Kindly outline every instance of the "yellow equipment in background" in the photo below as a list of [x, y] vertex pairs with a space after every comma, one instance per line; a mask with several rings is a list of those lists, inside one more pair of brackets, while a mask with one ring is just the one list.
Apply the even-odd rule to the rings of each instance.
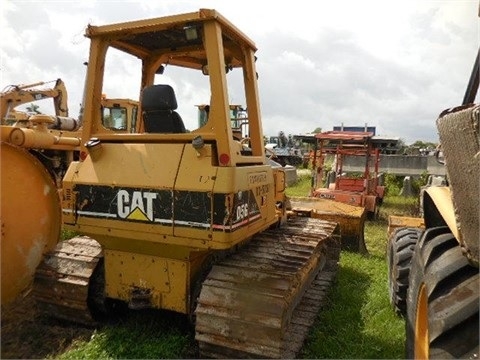
[[289, 216], [305, 216], [338, 223], [341, 235], [341, 245], [342, 249], [358, 252], [366, 255], [368, 252], [365, 242], [364, 235], [365, 222], [367, 217], [367, 212], [364, 207], [347, 204], [333, 200], [316, 197], [289, 197]]
[[[54, 88], [39, 88], [44, 82], [27, 85], [9, 86], [6, 91], [0, 94], [1, 116], [2, 122], [1, 129], [1, 224], [2, 228], [1, 247], [1, 294], [2, 306], [10, 303], [21, 293], [28, 290], [33, 280], [34, 273], [44, 254], [54, 248], [59, 239], [61, 222], [61, 200], [58, 193], [62, 188], [62, 180], [70, 163], [79, 157], [81, 130], [79, 121], [68, 116], [67, 91], [63, 80], [57, 79]], [[127, 99], [114, 99], [102, 98], [101, 114], [103, 118], [102, 131], [136, 132], [138, 109], [138, 101]], [[24, 112], [15, 110], [16, 106], [49, 98], [53, 98], [55, 114], [50, 115]], [[113, 115], [117, 121], [112, 126], [107, 127]]]
[[11, 85], [5, 88], [0, 94], [0, 116], [1, 124], [12, 124], [17, 121], [24, 120], [29, 116], [24, 112], [15, 111], [15, 108], [26, 103], [33, 103], [37, 101], [50, 98], [53, 100], [53, 104], [56, 116], [63, 117], [68, 117], [68, 94], [64, 83], [62, 79], [57, 79], [53, 88], [42, 88], [41, 86], [51, 82], [39, 82], [31, 84], [21, 85]]
[[119, 98], [111, 99], [106, 97], [102, 97], [102, 116], [103, 118], [102, 123], [104, 128], [115, 132], [124, 131], [131, 133], [137, 132], [138, 111], [139, 105], [138, 101], [130, 99], [117, 99]]
[[[32, 280], [34, 272], [44, 253], [53, 249], [59, 237], [61, 221], [60, 199], [58, 195], [56, 185], [42, 163], [34, 156], [24, 149], [2, 142], [1, 149], [1, 223], [2, 227], [1, 246], [1, 299], [2, 305], [7, 304], [28, 287]], [[18, 183], [19, 179], [23, 179], [22, 184]]]
[[[38, 88], [47, 83], [43, 82], [27, 85], [12, 85], [0, 94], [1, 176], [1, 225], [2, 229], [1, 244], [1, 296], [2, 306], [11, 302], [31, 285], [34, 273], [44, 254], [54, 248], [59, 239], [61, 224], [61, 202], [58, 192], [61, 187], [62, 178], [80, 145], [78, 120], [68, 117], [67, 92], [64, 82], [60, 79], [56, 79], [54, 88]], [[16, 111], [16, 107], [29, 102], [34, 102], [49, 98], [53, 99], [55, 114], [49, 115]]]

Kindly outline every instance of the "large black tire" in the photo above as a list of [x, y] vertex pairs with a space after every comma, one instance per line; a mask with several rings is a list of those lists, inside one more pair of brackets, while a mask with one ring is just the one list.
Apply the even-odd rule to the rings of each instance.
[[410, 282], [407, 295], [406, 348], [406, 358], [433, 358], [437, 359], [458, 358], [478, 358], [479, 344], [479, 268], [471, 265], [463, 254], [457, 241], [447, 228], [434, 228], [425, 233], [414, 252], [410, 274]]
[[388, 238], [387, 249], [388, 279], [389, 291], [389, 298], [391, 306], [398, 315], [406, 316], [406, 300], [411, 262], [415, 247], [424, 232], [421, 228], [399, 228]]

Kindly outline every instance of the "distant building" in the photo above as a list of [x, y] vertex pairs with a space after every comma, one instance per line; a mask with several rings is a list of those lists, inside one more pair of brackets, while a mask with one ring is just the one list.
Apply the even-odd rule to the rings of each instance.
[[398, 154], [400, 149], [399, 144], [399, 137], [392, 137], [376, 136], [376, 126], [367, 126], [367, 123], [363, 126], [346, 126], [342, 125], [333, 127], [333, 131], [346, 131], [365, 132], [369, 132], [373, 133], [372, 142], [375, 147], [380, 149], [380, 154]]
[[391, 155], [394, 154], [398, 154], [401, 149], [399, 145], [399, 140], [401, 140], [397, 137], [392, 138], [388, 137], [374, 136], [372, 138], [372, 142], [375, 147], [380, 149], [380, 153], [383, 154], [387, 154]]
[[368, 125], [362, 126], [343, 126], [343, 124], [340, 126], [335, 126], [333, 127], [333, 131], [346, 131], [365, 132], [370, 132], [374, 134], [372, 135], [376, 135], [376, 127], [372, 126], [366, 126]]
[[[372, 126], [342, 126], [334, 126], [332, 131], [347, 131], [366, 132], [370, 132], [374, 134], [372, 138], [372, 142], [376, 148], [379, 148], [381, 154], [398, 154], [401, 149], [400, 146], [400, 137], [392, 137], [376, 136], [376, 127]], [[310, 144], [309, 150], [315, 142], [315, 134], [310, 133], [308, 134], [303, 134], [293, 135], [294, 139], [301, 142], [301, 143]]]

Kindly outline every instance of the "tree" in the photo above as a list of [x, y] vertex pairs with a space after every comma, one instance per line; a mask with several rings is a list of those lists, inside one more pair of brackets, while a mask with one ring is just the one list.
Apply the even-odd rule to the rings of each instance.
[[397, 143], [398, 153], [399, 154], [405, 154], [408, 147], [405, 142], [404, 139], [400, 138]]
[[429, 148], [434, 149], [437, 147], [437, 144], [432, 142], [426, 142], [419, 140], [417, 140], [410, 146], [415, 147], [416, 147], [420, 149], [425, 149]]
[[311, 132], [316, 134], [318, 133], [321, 133], [322, 132], [322, 128], [320, 127], [318, 127], [316, 128]]
[[416, 140], [415, 142], [405, 148], [404, 153], [411, 155], [426, 155], [430, 154], [437, 148], [437, 144], [432, 142], [425, 142], [420, 140]]
[[33, 103], [30, 104], [30, 105], [26, 107], [26, 109], [27, 111], [32, 113], [41, 114], [41, 112], [39, 110], [39, 106]]

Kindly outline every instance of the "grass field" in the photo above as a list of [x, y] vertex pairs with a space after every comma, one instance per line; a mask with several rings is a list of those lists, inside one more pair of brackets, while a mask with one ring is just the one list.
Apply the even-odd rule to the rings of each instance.
[[[374, 221], [367, 221], [365, 225], [365, 240], [369, 254], [365, 256], [357, 253], [342, 251], [337, 282], [329, 294], [329, 302], [327, 308], [319, 314], [317, 321], [303, 349], [303, 358], [329, 358], [344, 359], [348, 358], [363, 359], [375, 359], [404, 358], [405, 326], [404, 320], [395, 315], [390, 307], [388, 299], [386, 250], [388, 215], [403, 215], [412, 216], [416, 215], [418, 206], [416, 198], [407, 198], [387, 194], [381, 207], [378, 219]], [[310, 177], [301, 177], [294, 187], [287, 190], [289, 196], [305, 196], [308, 192], [310, 184]]]
[[[355, 358], [404, 359], [404, 321], [395, 315], [389, 306], [387, 282], [387, 267], [385, 259], [387, 220], [388, 214], [405, 215], [413, 215], [416, 200], [387, 195], [377, 220], [366, 222], [365, 237], [369, 255], [364, 255], [343, 251], [341, 255], [339, 272], [334, 287], [330, 290], [326, 307], [319, 315], [300, 356], [306, 358], [333, 358], [340, 359]], [[185, 318], [175, 314], [159, 311], [143, 311], [141, 312], [128, 312], [122, 317], [96, 330], [89, 341], [75, 342], [70, 349], [62, 354], [52, 354], [51, 358], [68, 359], [169, 358], [193, 358], [197, 356], [193, 330], [188, 325]], [[302, 196], [308, 193], [309, 179], [301, 178], [297, 184], [287, 189], [290, 196]]]

